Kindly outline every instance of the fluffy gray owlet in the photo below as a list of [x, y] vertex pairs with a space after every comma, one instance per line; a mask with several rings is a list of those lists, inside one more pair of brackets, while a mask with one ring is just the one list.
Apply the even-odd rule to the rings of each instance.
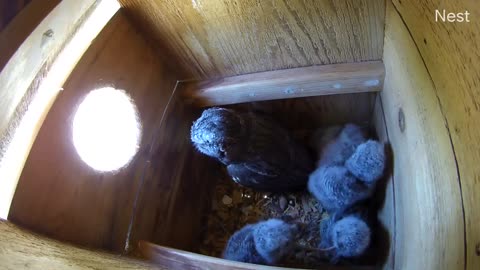
[[334, 215], [320, 223], [321, 241], [319, 247], [321, 249], [328, 250], [327, 255], [332, 262], [336, 263], [342, 258], [348, 258], [357, 257], [363, 255], [370, 245], [372, 234], [370, 227], [366, 221], [359, 215], [353, 214], [343, 216]]

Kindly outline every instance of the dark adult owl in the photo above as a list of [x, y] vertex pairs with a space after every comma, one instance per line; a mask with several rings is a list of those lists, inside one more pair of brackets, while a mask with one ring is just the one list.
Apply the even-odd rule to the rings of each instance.
[[264, 191], [287, 191], [304, 188], [308, 180], [308, 175], [314, 168], [314, 163], [305, 148], [294, 140], [288, 131], [266, 116], [252, 113], [240, 113], [230, 109], [220, 108], [211, 108], [204, 111], [199, 119], [194, 122], [191, 129], [191, 140], [195, 147], [201, 152], [218, 160], [227, 166], [228, 172], [234, 181], [244, 186]]

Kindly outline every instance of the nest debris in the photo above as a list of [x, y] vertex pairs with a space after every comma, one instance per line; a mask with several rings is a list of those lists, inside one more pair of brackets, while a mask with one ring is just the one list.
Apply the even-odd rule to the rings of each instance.
[[304, 233], [298, 239], [293, 253], [288, 256], [281, 262], [281, 266], [292, 267], [303, 267], [316, 266], [327, 261], [318, 253], [318, 246], [320, 239], [319, 227], [321, 220], [327, 218], [327, 214], [315, 198], [306, 191], [291, 193], [277, 193], [259, 192], [240, 186], [230, 179], [225, 170], [215, 186], [210, 212], [205, 217], [201, 243], [198, 249], [198, 253], [215, 257], [222, 257], [222, 253], [231, 235], [245, 225], [272, 218], [280, 218], [300, 224]]

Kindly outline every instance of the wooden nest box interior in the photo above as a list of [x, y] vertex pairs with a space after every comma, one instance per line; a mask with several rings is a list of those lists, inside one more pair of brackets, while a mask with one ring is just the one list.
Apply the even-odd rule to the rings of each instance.
[[[368, 130], [372, 136], [388, 146], [388, 165], [378, 196], [378, 222], [383, 231], [375, 242], [372, 254], [358, 265], [318, 265], [316, 269], [480, 269], [480, 128], [480, 6], [472, 0], [430, 1], [404, 0], [176, 0], [135, 1], [131, 0], [50, 0], [10, 1], [0, 0], [2, 18], [0, 24], [0, 268], [11, 269], [281, 269], [312, 266], [306, 264], [265, 266], [223, 260], [209, 246], [221, 250], [231, 230], [209, 232], [211, 224], [240, 227], [252, 216], [235, 208], [235, 197], [241, 188], [228, 179], [221, 164], [197, 151], [190, 141], [191, 124], [206, 108], [216, 106], [270, 115], [302, 141], [319, 128], [353, 122]], [[105, 160], [104, 153], [88, 152], [104, 145], [79, 150], [87, 138], [106, 138], [105, 144], [120, 142]], [[107, 125], [133, 124], [128, 128], [107, 134], [98, 127], [85, 128], [82, 124], [102, 121], [104, 113], [118, 118]], [[443, 21], [438, 19], [437, 10], [470, 15], [470, 20]], [[232, 204], [217, 221], [212, 219], [216, 204]], [[85, 105], [94, 92], [99, 99]], [[128, 107], [115, 107], [116, 101]]]

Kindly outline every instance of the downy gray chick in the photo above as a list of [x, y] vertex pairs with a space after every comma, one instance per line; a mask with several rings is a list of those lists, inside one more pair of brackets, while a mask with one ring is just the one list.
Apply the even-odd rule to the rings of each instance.
[[194, 122], [191, 129], [191, 140], [195, 147], [201, 152], [218, 160], [227, 166], [227, 170], [234, 181], [244, 186], [265, 191], [289, 191], [304, 188], [308, 180], [308, 175], [313, 169], [313, 161], [304, 147], [294, 141], [288, 131], [277, 124], [272, 120], [263, 115], [248, 113], [239, 113], [231, 109], [219, 108], [211, 108], [204, 111], [199, 119]]
[[385, 149], [384, 144], [377, 142], [379, 141], [370, 140], [360, 145], [359, 145], [353, 155], [346, 161], [345, 166], [354, 176], [366, 183], [373, 183], [378, 180], [382, 176], [385, 169], [386, 162]]
[[294, 242], [299, 232], [299, 227], [295, 224], [289, 224], [279, 219], [270, 219], [268, 220], [257, 224], [254, 230], [254, 241], [257, 252], [266, 260], [268, 264], [274, 264], [280, 260], [281, 258], [292, 250]]
[[365, 138], [359, 127], [349, 124], [344, 127], [336, 138], [325, 146], [320, 159], [318, 168], [309, 176], [308, 189], [327, 211], [331, 213], [344, 210], [358, 202], [363, 200], [371, 196], [374, 190], [376, 181], [380, 178], [383, 173], [385, 165], [385, 156], [383, 144], [371, 140], [365, 143]]
[[315, 198], [321, 203], [322, 207], [330, 213], [343, 210], [362, 200], [368, 198], [372, 193], [374, 189], [372, 186], [364, 184], [356, 178], [343, 166], [321, 166], [310, 175], [310, 179], [308, 185], [308, 189]]
[[299, 231], [297, 224], [289, 224], [279, 219], [269, 219], [269, 220], [246, 226], [232, 235], [228, 242], [223, 255], [224, 259], [250, 263], [274, 265], [285, 255], [291, 252], [295, 240]]
[[324, 141], [329, 138], [331, 139], [321, 150], [320, 159], [317, 166], [336, 165], [343, 166], [347, 160], [354, 152], [357, 147], [362, 143], [366, 141], [365, 134], [359, 126], [352, 124], [346, 124], [339, 132], [337, 136], [333, 136], [338, 127], [333, 127], [327, 130], [324, 135], [323, 139], [319, 139]]
[[332, 262], [336, 263], [342, 258], [351, 258], [363, 255], [368, 248], [370, 244], [372, 236], [371, 234], [371, 230], [366, 221], [362, 219], [359, 215], [351, 214], [346, 216], [341, 216], [335, 215], [328, 219], [323, 221], [320, 226], [321, 237], [321, 241], [319, 248], [324, 250]]
[[266, 264], [267, 262], [257, 251], [255, 245], [253, 234], [253, 232], [255, 225], [246, 225], [241, 229], [233, 234], [230, 238], [227, 244], [223, 254], [223, 258], [229, 260], [241, 262], [251, 263], [258, 264]]
[[324, 128], [320, 128], [316, 129], [310, 138], [309, 142], [309, 146], [313, 149], [314, 149], [317, 154], [316, 160], [317, 162], [317, 167], [320, 165], [319, 162], [321, 158], [322, 153], [327, 145], [333, 142], [341, 132], [344, 126], [338, 125], [336, 126], [331, 126]]

